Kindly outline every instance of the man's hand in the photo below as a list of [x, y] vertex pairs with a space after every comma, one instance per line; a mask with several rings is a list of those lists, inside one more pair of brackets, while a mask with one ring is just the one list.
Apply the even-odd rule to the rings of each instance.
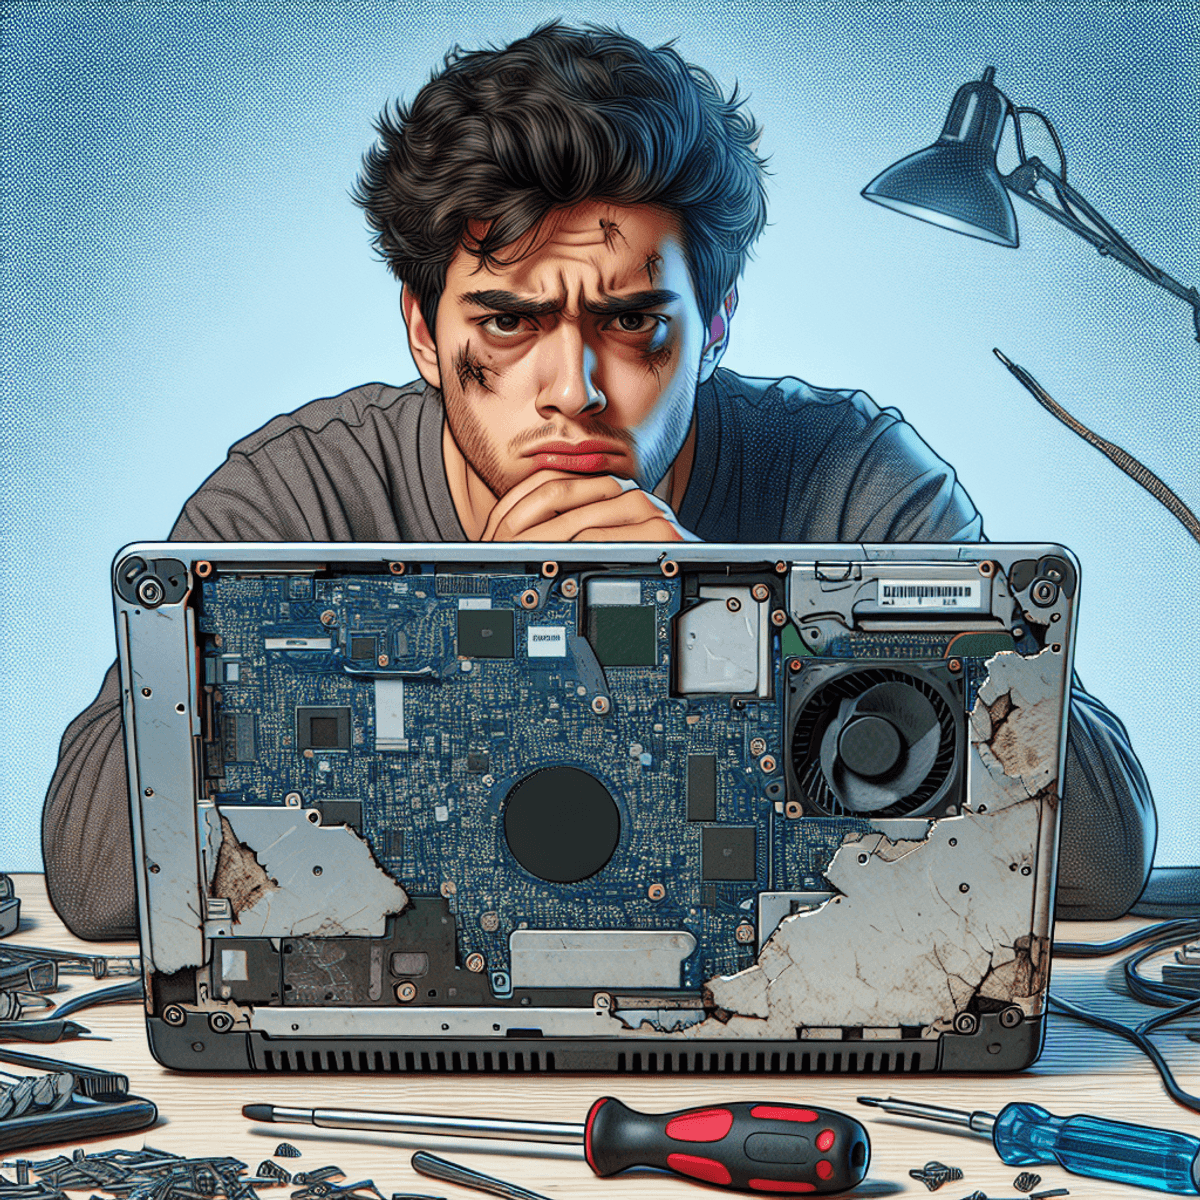
[[585, 475], [543, 468], [517, 484], [497, 502], [488, 519], [480, 541], [700, 541], [680, 525], [672, 509], [657, 497], [637, 487], [633, 481], [610, 475]]

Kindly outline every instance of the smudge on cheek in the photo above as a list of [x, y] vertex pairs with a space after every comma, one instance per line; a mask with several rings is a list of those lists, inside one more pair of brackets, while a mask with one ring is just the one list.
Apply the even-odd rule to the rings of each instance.
[[469, 384], [473, 384], [486, 392], [493, 392], [488, 379], [495, 374], [493, 369], [483, 364], [475, 354], [469, 341], [465, 345], [459, 348], [454, 359], [454, 367], [461, 390], [466, 393]]
[[643, 350], [642, 357], [648, 369], [661, 381], [662, 373], [670, 363], [673, 357], [673, 346], [665, 345], [658, 348]]

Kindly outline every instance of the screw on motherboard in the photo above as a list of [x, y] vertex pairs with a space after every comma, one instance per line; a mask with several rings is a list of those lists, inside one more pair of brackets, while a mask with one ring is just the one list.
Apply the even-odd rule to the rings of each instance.
[[1035, 1187], [1041, 1182], [1041, 1177], [1035, 1173], [1027, 1172], [1022, 1172], [1015, 1178], [1013, 1186], [1019, 1191], [1025, 1193], [1032, 1192]]

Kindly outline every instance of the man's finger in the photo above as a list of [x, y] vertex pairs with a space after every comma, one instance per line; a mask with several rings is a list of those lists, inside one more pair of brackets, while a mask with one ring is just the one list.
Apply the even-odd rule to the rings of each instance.
[[664, 531], [675, 529], [674, 535], [664, 534], [671, 540], [681, 540], [688, 535], [676, 523], [669, 509], [664, 512], [660, 504], [652, 502], [653, 498], [638, 488], [615, 497], [595, 502], [561, 513], [546, 521], [522, 530], [519, 539], [534, 541], [573, 541], [585, 529], [607, 529], [611, 531], [602, 540], [642, 540], [633, 530], [648, 521], [660, 522]]
[[490, 513], [484, 536], [494, 540], [531, 540], [527, 530], [551, 520], [558, 515], [636, 490], [635, 482], [608, 475], [571, 475], [546, 480], [509, 506], [507, 512], [494, 521]]

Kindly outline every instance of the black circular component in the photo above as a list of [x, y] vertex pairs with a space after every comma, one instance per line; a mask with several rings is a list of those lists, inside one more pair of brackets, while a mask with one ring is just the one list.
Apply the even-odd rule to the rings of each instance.
[[615, 801], [601, 782], [583, 770], [565, 765], [540, 770], [517, 783], [508, 794], [504, 817], [505, 836], [511, 853], [528, 872], [550, 883], [575, 883], [588, 878], [604, 868], [616, 849], [620, 834], [620, 817]]
[[851, 719], [842, 729], [838, 737], [837, 747], [840, 758], [852, 772], [869, 779], [876, 779], [886, 775], [897, 765], [904, 750], [904, 742], [894, 725], [883, 716], [863, 715]]
[[954, 789], [959, 771], [960, 750], [964, 742], [962, 702], [951, 685], [932, 670], [904, 670], [880, 664], [847, 669], [813, 666], [804, 680], [789, 681], [798, 695], [789, 714], [791, 734], [787, 765], [797, 791], [820, 815], [898, 817], [933, 809]]

